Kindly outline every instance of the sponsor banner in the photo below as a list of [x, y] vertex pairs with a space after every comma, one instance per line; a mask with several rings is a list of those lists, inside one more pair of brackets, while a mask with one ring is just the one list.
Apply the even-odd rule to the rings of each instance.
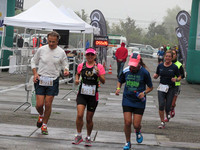
[[[104, 16], [101, 11], [97, 10], [95, 10], [90, 14], [91, 24], [91, 25], [99, 28], [100, 30], [100, 36], [107, 36], [107, 30], [106, 21], [104, 17]], [[107, 58], [107, 49], [104, 47], [100, 47], [98, 48], [99, 54], [98, 59], [99, 57], [99, 62], [103, 64], [105, 62], [106, 64]]]
[[183, 58], [184, 63], [186, 64], [187, 56], [188, 44], [189, 38], [190, 22], [190, 18], [191, 18], [188, 12], [187, 12], [183, 10], [181, 11], [177, 14], [176, 19], [178, 24], [178, 28], [176, 28], [176, 34], [178, 38], [181, 50], [181, 51]]
[[103, 35], [103, 32], [101, 28], [101, 25], [98, 21], [94, 20], [91, 22], [91, 26], [92, 26], [96, 27], [100, 29], [100, 31], [99, 35]]
[[7, 0], [0, 0], [0, 36], [2, 36], [3, 26], [4, 21], [4, 17], [6, 17], [7, 7]]
[[188, 46], [188, 41], [184, 38], [183, 38], [182, 34], [183, 36], [183, 30], [181, 28], [177, 27], [176, 30], [176, 34], [179, 42], [181, 55], [185, 65], [186, 63], [186, 58]]
[[91, 21], [91, 25], [96, 24], [94, 23], [98, 24], [99, 22], [99, 25], [97, 27], [99, 26], [100, 29], [102, 34], [100, 35], [105, 35], [106, 37], [107, 33], [106, 21], [101, 11], [97, 10], [95, 10], [93, 11], [92, 12], [90, 16]]

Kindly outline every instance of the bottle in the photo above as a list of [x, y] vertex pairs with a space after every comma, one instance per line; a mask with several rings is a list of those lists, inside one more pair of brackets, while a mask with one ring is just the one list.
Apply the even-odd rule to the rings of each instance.
[[96, 74], [96, 71], [94, 66], [93, 69], [93, 73]]
[[96, 62], [93, 68], [93, 73], [96, 74], [97, 65]]
[[[134, 92], [137, 98], [138, 97], [140, 100], [139, 96], [140, 92], [134, 91]], [[141, 101], [143, 102], [147, 99], [144, 97], [140, 99], [142, 100]]]

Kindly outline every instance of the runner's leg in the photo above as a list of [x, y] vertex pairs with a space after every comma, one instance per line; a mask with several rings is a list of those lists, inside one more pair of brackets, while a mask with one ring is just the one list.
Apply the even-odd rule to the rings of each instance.
[[84, 114], [85, 106], [81, 104], [77, 105], [77, 115], [76, 122], [77, 132], [80, 133], [81, 133], [83, 125], [83, 120]]
[[44, 112], [43, 108], [45, 96], [43, 95], [36, 95], [36, 108], [39, 114], [42, 115], [43, 115], [43, 110]]
[[124, 130], [127, 143], [128, 142], [130, 142], [131, 135], [131, 131], [132, 117], [132, 112], [124, 112]]
[[94, 112], [88, 111], [87, 110], [86, 119], [87, 125], [86, 123], [87, 129], [87, 135], [90, 136], [93, 128], [93, 120]]
[[55, 96], [50, 96], [46, 95], [45, 100], [45, 110], [44, 114], [43, 123], [47, 124], [50, 116], [51, 114], [52, 108], [52, 104], [54, 97]]

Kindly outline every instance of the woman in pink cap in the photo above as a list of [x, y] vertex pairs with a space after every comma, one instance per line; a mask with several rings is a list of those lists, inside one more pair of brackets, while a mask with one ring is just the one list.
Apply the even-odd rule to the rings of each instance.
[[[123, 83], [125, 83], [125, 86], [123, 94], [122, 106], [123, 110], [124, 118], [124, 130], [126, 139], [126, 143], [124, 147], [124, 150], [129, 150], [131, 147], [131, 125], [133, 124], [135, 130], [136, 136], [136, 140], [138, 143], [142, 143], [143, 139], [143, 137], [140, 130], [141, 128], [141, 123], [146, 104], [146, 94], [147, 94], [153, 90], [153, 87], [151, 79], [149, 72], [145, 69], [144, 64], [141, 59], [141, 58], [140, 54], [136, 53], [132, 53], [129, 60], [128, 67], [125, 68], [122, 73], [118, 80], [116, 92], [116, 95], [119, 95], [120, 90]], [[147, 84], [147, 89], [146, 87]]]
[[[77, 72], [75, 80], [75, 84], [78, 85], [80, 82], [79, 90], [76, 101], [77, 101], [77, 116], [76, 121], [77, 135], [75, 135], [75, 138], [72, 144], [79, 144], [83, 141], [81, 132], [82, 130], [83, 124], [83, 120], [84, 112], [87, 105], [86, 121], [87, 131], [87, 136], [85, 139], [85, 146], [91, 146], [91, 140], [90, 136], [93, 128], [93, 116], [96, 108], [98, 104], [98, 85], [99, 81], [104, 84], [105, 83], [105, 79], [104, 74], [105, 76], [105, 70], [103, 66], [104, 65], [98, 64], [95, 62], [96, 56], [96, 52], [94, 49], [90, 48], [86, 50], [85, 58], [86, 56], [86, 62], [82, 63], [78, 65]], [[79, 81], [80, 77], [81, 75], [81, 81], [80, 79]]]

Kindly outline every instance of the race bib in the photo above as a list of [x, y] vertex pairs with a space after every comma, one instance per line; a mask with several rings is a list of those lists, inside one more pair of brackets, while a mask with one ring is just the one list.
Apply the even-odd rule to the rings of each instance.
[[42, 86], [53, 86], [53, 78], [42, 76], [40, 76], [40, 78], [39, 85]]
[[81, 90], [81, 94], [93, 96], [95, 96], [96, 89], [96, 85], [88, 85], [83, 83], [82, 86]]
[[158, 56], [159, 59], [163, 59], [163, 56]]
[[167, 93], [169, 89], [169, 87], [170, 86], [166, 85], [160, 83], [157, 89], [159, 91]]

